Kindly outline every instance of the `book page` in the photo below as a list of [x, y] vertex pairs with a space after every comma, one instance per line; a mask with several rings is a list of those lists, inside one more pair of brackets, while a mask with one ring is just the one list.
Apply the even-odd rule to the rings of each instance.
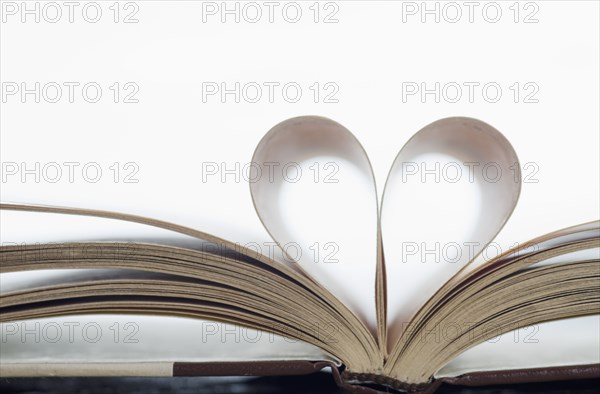
[[46, 318], [35, 320], [9, 322], [0, 324], [0, 334], [2, 342], [2, 351], [0, 355], [0, 372], [3, 377], [16, 376], [172, 376], [174, 362], [212, 363], [219, 362], [268, 361], [286, 361], [295, 360], [340, 362], [319, 349], [303, 342], [282, 337], [276, 334], [228, 324], [195, 319], [160, 316], [97, 314]]
[[489, 371], [577, 365], [597, 364], [600, 357], [600, 316], [596, 315], [538, 324], [509, 332], [475, 346], [454, 359], [435, 374], [436, 378], [452, 377], [471, 372]]

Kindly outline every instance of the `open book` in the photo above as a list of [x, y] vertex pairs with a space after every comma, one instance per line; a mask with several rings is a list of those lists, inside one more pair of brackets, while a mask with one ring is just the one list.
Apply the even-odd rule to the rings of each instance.
[[[597, 328], [600, 309], [600, 221], [594, 221], [554, 231], [483, 259], [483, 254], [511, 215], [521, 190], [521, 176], [517, 156], [505, 137], [488, 124], [471, 118], [447, 118], [432, 123], [415, 134], [402, 149], [391, 167], [381, 204], [377, 199], [372, 168], [362, 146], [348, 130], [331, 119], [299, 116], [272, 127], [256, 148], [249, 171], [250, 189], [255, 209], [281, 255], [161, 220], [115, 212], [2, 202], [3, 223], [26, 216], [40, 218], [32, 230], [48, 232], [45, 238], [11, 243], [10, 235], [2, 234], [0, 318], [2, 323], [1, 376], [165, 376], [306, 374], [330, 368], [338, 385], [357, 392], [433, 391], [442, 383], [473, 385], [600, 377]], [[312, 158], [333, 156], [367, 184], [364, 201], [374, 209], [365, 232], [331, 235], [329, 247], [341, 251], [333, 261], [323, 247], [317, 259], [306, 251], [315, 249], [310, 241], [299, 240], [280, 210], [283, 191], [293, 176], [283, 171], [273, 171], [274, 163], [302, 163]], [[456, 233], [435, 238], [436, 228], [428, 228], [421, 244], [405, 238], [412, 230], [400, 230], [403, 214], [403, 186], [419, 166], [414, 164], [427, 153], [446, 157], [445, 170], [459, 170], [490, 162], [485, 171], [472, 171], [468, 182], [476, 184], [481, 195], [475, 230], [460, 236]], [[494, 346], [494, 338], [521, 329], [541, 326], [552, 345], [539, 352], [510, 345]], [[73, 226], [82, 235], [73, 239], [51, 239], [56, 223]], [[89, 237], [87, 229], [115, 228], [114, 236]], [[126, 341], [138, 333], [145, 339], [132, 348]], [[356, 194], [360, 197], [364, 185], [357, 181]], [[455, 184], [457, 171], [447, 177]], [[351, 228], [354, 220], [351, 214], [346, 223]], [[72, 340], [78, 333], [88, 340]]]

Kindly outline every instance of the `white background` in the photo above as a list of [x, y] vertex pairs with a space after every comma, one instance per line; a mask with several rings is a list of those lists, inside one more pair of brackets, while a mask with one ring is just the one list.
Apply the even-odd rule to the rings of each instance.
[[[63, 16], [54, 24], [55, 11], [39, 1], [40, 17], [22, 13], [21, 2], [3, 2], [0, 30], [1, 127], [2, 200], [116, 210], [177, 222], [242, 243], [269, 240], [254, 211], [247, 181], [212, 176], [203, 181], [203, 162], [226, 163], [227, 169], [250, 162], [255, 145], [272, 126], [290, 117], [310, 114], [330, 117], [350, 129], [363, 144], [372, 162], [380, 194], [387, 172], [398, 150], [417, 130], [435, 120], [450, 116], [475, 116], [499, 129], [513, 145], [522, 163], [535, 163], [537, 183], [524, 183], [516, 211], [498, 239], [506, 243], [518, 242], [563, 227], [599, 218], [599, 2], [592, 1], [491, 2], [477, 2], [471, 16], [465, 3], [428, 2], [429, 9], [439, 9], [439, 14], [423, 14], [421, 2], [363, 1], [320, 2], [316, 24], [313, 2], [298, 2], [303, 15], [293, 24], [281, 14], [287, 2], [278, 2], [270, 24], [267, 5], [258, 1], [263, 17], [253, 24], [254, 12], [238, 2], [240, 22], [234, 16], [202, 13], [221, 2], [151, 1], [121, 2], [116, 24], [113, 1], [98, 2], [103, 14], [96, 24], [85, 20], [95, 18], [93, 9], [84, 17], [82, 11], [88, 2], [79, 2], [70, 23], [67, 7], [58, 1]], [[277, 89], [271, 104], [265, 87], [260, 101], [252, 104], [242, 97], [237, 104], [230, 94], [224, 104], [218, 95], [202, 98], [207, 81], [229, 86], [270, 82], [299, 84], [303, 96], [294, 104]], [[26, 163], [27, 169], [52, 163], [79, 162], [73, 183], [69, 181], [65, 165], [60, 180], [52, 184], [42, 172], [40, 180], [6, 173], [9, 163]], [[63, 85], [63, 97], [55, 104], [42, 97], [37, 104], [33, 96], [6, 95], [10, 85], [33, 87], [35, 83]], [[402, 97], [408, 82], [428, 87], [463, 85], [462, 98], [454, 103], [442, 94], [438, 103], [432, 95]], [[101, 85], [103, 97], [96, 103], [88, 103], [80, 88], [91, 81]], [[88, 162], [103, 168], [99, 183], [85, 180], [80, 170]], [[490, 83], [502, 87], [502, 97], [495, 102], [482, 93], [481, 86]], [[136, 103], [124, 103], [125, 82], [137, 85]], [[64, 82], [77, 82], [73, 103], [69, 102]], [[479, 83], [471, 103], [464, 82]], [[124, 176], [135, 167], [137, 183], [125, 183]], [[20, 221], [22, 231], [49, 231]], [[324, 102], [333, 85], [337, 103]], [[111, 167], [116, 161], [121, 169], [116, 183]], [[120, 83], [118, 103], [109, 87]], [[315, 104], [313, 84], [320, 83], [320, 96]], [[527, 103], [525, 97], [533, 88], [523, 88], [528, 82], [536, 91]], [[131, 15], [138, 23], [124, 23], [124, 16]], [[509, 88], [519, 82], [519, 97]], [[463, 16], [457, 19], [455, 3]], [[33, 9], [37, 2], [25, 2]]]

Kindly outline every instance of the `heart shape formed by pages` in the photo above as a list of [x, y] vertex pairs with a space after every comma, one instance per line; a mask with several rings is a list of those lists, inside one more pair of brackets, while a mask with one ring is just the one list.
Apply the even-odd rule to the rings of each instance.
[[[366, 152], [354, 135], [340, 124], [324, 117], [306, 116], [289, 119], [273, 127], [261, 140], [254, 153], [250, 170], [250, 190], [257, 213], [266, 229], [288, 258], [298, 264], [304, 272], [327, 288], [359, 316], [373, 332], [386, 320], [386, 308], [392, 327], [408, 319], [443, 284], [472, 261], [497, 235], [513, 211], [520, 192], [520, 168], [516, 154], [507, 139], [493, 127], [477, 119], [457, 117], [439, 120], [418, 131], [401, 149], [390, 169], [380, 207], [372, 168]], [[388, 343], [393, 343], [399, 333], [391, 330]], [[388, 282], [376, 288], [380, 295], [372, 290], [377, 280]]]

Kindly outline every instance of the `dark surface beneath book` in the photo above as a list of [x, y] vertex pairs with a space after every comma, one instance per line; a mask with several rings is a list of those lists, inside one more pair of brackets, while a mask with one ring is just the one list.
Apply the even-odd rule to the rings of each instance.
[[[97, 394], [214, 394], [234, 393], [241, 394], [309, 393], [314, 394], [343, 393], [334, 383], [331, 375], [324, 373], [317, 373], [312, 375], [283, 377], [242, 378], [222, 377], [176, 378], [9, 378], [0, 378], [0, 391], [4, 393], [69, 394], [74, 393]], [[435, 393], [476, 394], [547, 393], [553, 394], [574, 393], [597, 393], [600, 386], [600, 379], [574, 381], [480, 387], [476, 388], [468, 387], [443, 386]]]

